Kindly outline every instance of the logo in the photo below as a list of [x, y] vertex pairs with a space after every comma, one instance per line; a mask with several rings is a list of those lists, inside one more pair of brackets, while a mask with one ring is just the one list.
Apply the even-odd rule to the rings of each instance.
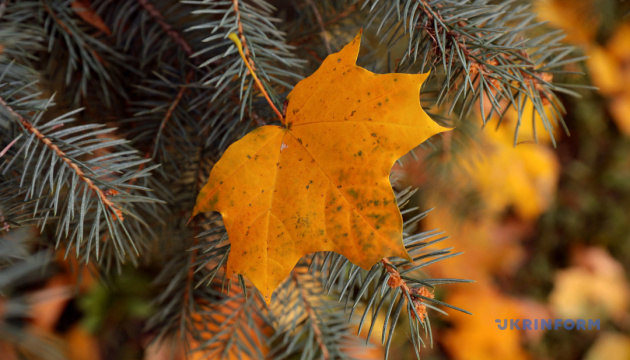
[[600, 319], [532, 319], [495, 319], [499, 329], [502, 330], [506, 330], [509, 324], [509, 330], [570, 330], [591, 330], [593, 329], [600, 330]]

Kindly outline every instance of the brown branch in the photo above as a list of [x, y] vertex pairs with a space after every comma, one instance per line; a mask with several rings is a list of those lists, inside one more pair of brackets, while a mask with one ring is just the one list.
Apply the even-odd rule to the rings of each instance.
[[[323, 23], [323, 27], [328, 27], [335, 24], [351, 15], [356, 14], [356, 10], [361, 6], [362, 0], [358, 0], [360, 1], [351, 5], [343, 11], [333, 18]], [[316, 33], [309, 33], [300, 38], [294, 40], [289, 44], [298, 46], [303, 44], [309, 41]]]
[[[166, 124], [171, 117], [176, 107], [177, 107], [181, 100], [185, 91], [187, 90], [187, 86], [181, 86], [181, 87], [172, 103], [169, 107], [160, 125], [160, 132], [165, 128]], [[186, 82], [188, 83], [190, 76], [188, 76], [187, 77]], [[192, 73], [190, 72], [189, 71], [189, 75]], [[157, 138], [156, 141], [157, 143]]]
[[103, 203], [112, 214], [114, 219], [123, 220], [123, 215], [121, 210], [117, 208], [115, 203], [111, 201], [108, 196], [116, 195], [117, 191], [113, 190], [102, 191], [92, 180], [86, 176], [79, 166], [70, 160], [62, 150], [36, 128], [26, 119], [9, 106], [1, 96], [0, 98], [0, 105], [4, 106], [9, 113], [18, 119], [22, 126], [53, 152], [74, 171], [81, 181], [83, 181], [88, 187]]
[[[185, 290], [183, 299], [182, 304], [182, 308], [184, 309], [184, 313], [188, 313], [188, 304], [191, 299], [191, 293], [193, 292], [194, 286], [193, 281], [195, 272], [193, 267], [196, 261], [197, 257], [197, 249], [198, 241], [197, 237], [198, 233], [197, 220], [193, 220], [193, 226], [194, 230], [193, 235], [193, 246], [194, 250], [190, 253], [190, 260], [188, 264], [188, 270], [186, 278]], [[185, 320], [184, 316], [181, 320]]]
[[311, 8], [312, 8], [317, 21], [319, 26], [321, 30], [321, 36], [328, 53], [328, 54], [332, 54], [332, 50], [326, 34], [325, 26], [320, 13], [317, 7], [313, 2], [312, 0], [307, 0], [307, 2]]
[[140, 5], [149, 13], [160, 26], [167, 35], [172, 38], [173, 41], [190, 57], [193, 53], [192, 47], [190, 45], [181, 34], [177, 31], [169, 24], [165, 20], [162, 14], [156, 9], [154, 5], [147, 0], [137, 0]]
[[351, 5], [346, 9], [340, 13], [335, 17], [329, 20], [325, 23], [325, 26], [328, 26], [340, 21], [340, 20], [344, 19], [349, 16], [356, 13], [356, 10], [360, 7], [358, 6], [362, 6], [362, 0], [359, 1]]
[[156, 151], [158, 143], [162, 135], [162, 133], [167, 123], [171, 118], [175, 109], [179, 104], [185, 92], [188, 88], [186, 85], [190, 83], [193, 75], [193, 71], [192, 70], [188, 72], [185, 80], [185, 84], [180, 86], [180, 88], [174, 100], [169, 107], [165, 115], [162, 120], [156, 137], [153, 143], [152, 150], [147, 153], [153, 153]]
[[[149, 159], [155, 156], [154, 152], [156, 151], [158, 142], [161, 137], [162, 132], [166, 125], [166, 124], [170, 119], [175, 109], [178, 105], [180, 101], [188, 87], [182, 84], [173, 102], [169, 107], [165, 115], [160, 124], [157, 136], [155, 138], [151, 146], [145, 153], [144, 158]], [[186, 84], [190, 83], [193, 73], [192, 69], [187, 75], [186, 80]], [[142, 171], [147, 163], [146, 162], [139, 165], [138, 171]], [[134, 184], [138, 178], [134, 178], [130, 180], [129, 184]]]
[[59, 18], [45, 2], [44, 1], [43, 5], [45, 9], [52, 17], [59, 26], [68, 34], [72, 36], [73, 34], [69, 28]]
[[[197, 259], [199, 247], [198, 248], [199, 240], [198, 236], [199, 232], [199, 228], [198, 226], [199, 222], [198, 218], [193, 219], [191, 218], [187, 224], [188, 226], [192, 219], [193, 232], [193, 243], [188, 269], [186, 280], [185, 292], [182, 306], [186, 309], [190, 301], [191, 289], [194, 289], [194, 283], [193, 285], [195, 271], [193, 267]], [[201, 178], [203, 166], [201, 149], [199, 149], [199, 158], [197, 170], [195, 177], [194, 191], [197, 192], [202, 182]]]

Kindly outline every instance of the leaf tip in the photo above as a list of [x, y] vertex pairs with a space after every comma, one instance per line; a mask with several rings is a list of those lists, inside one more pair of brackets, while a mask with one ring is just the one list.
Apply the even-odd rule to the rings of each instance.
[[360, 43], [362, 36], [363, 32], [363, 28], [360, 28], [360, 29], [357, 34], [353, 40], [351, 44], [353, 44], [353, 45], [358, 41], [360, 45]]

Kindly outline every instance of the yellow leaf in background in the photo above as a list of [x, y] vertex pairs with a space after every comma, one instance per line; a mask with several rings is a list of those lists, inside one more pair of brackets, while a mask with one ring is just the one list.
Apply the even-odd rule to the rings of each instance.
[[[618, 61], [623, 62], [627, 62], [630, 58], [630, 24], [626, 23], [620, 25], [612, 36], [608, 41], [606, 45], [610, 52]], [[626, 76], [630, 69], [626, 69]]]
[[586, 52], [589, 57], [587, 61], [593, 84], [597, 86], [602, 94], [609, 95], [617, 95], [621, 93], [630, 93], [630, 69], [628, 69], [626, 64], [630, 61], [630, 25], [624, 24], [617, 28], [614, 34], [608, 41], [604, 47], [594, 45], [587, 47]]
[[621, 132], [627, 136], [630, 136], [630, 43], [630, 24], [623, 24], [617, 28], [614, 35], [609, 40], [606, 46], [611, 56], [615, 61], [616, 78], [620, 84], [620, 88], [617, 92], [610, 100], [610, 109], [613, 119]]
[[609, 108], [613, 119], [622, 134], [630, 137], [630, 66], [627, 65], [630, 63], [630, 24], [623, 24], [618, 27], [613, 35], [603, 48], [597, 45], [587, 47], [586, 53], [590, 56], [587, 63], [593, 84], [599, 88], [599, 92], [607, 97], [609, 101]]
[[627, 136], [630, 136], [630, 90], [623, 94], [612, 99], [609, 106], [611, 114], [618, 128], [621, 132]]
[[[447, 181], [422, 183], [409, 183], [422, 187], [426, 195], [424, 207], [435, 208], [423, 222], [424, 229], [446, 229], [454, 248], [464, 252], [467, 256], [433, 264], [432, 272], [438, 276], [467, 278], [481, 281], [495, 275], [514, 274], [523, 262], [525, 252], [519, 241], [529, 234], [533, 228], [532, 221], [548, 209], [554, 199], [559, 175], [559, 165], [555, 152], [545, 144], [526, 143], [513, 146], [513, 133], [509, 126], [497, 129], [485, 129], [479, 133], [479, 142], [468, 149], [459, 151], [460, 156], [451, 158]], [[422, 177], [422, 174], [409, 173], [409, 176]]]
[[599, 360], [603, 359], [608, 360], [626, 360], [630, 359], [630, 338], [629, 336], [616, 333], [606, 332], [600, 336], [591, 347], [584, 358], [584, 360]]
[[594, 16], [595, 5], [596, 1], [590, 0], [538, 0], [535, 4], [535, 9], [540, 19], [544, 21], [549, 21], [551, 25], [562, 29], [567, 33], [567, 42], [587, 44], [593, 41], [596, 35], [600, 20], [597, 16]]
[[587, 53], [590, 57], [586, 60], [591, 76], [591, 80], [595, 86], [597, 86], [602, 94], [609, 95], [619, 93], [623, 88], [624, 83], [622, 83], [618, 73], [618, 65], [615, 58], [604, 48], [599, 46], [593, 46], [588, 48]]
[[395, 161], [431, 136], [447, 130], [434, 122], [420, 107], [419, 90], [427, 75], [393, 74], [378, 75], [356, 65], [361, 37], [360, 33], [339, 52], [329, 55], [314, 74], [298, 83], [288, 97], [287, 115], [282, 126], [266, 126], [256, 129], [229, 147], [212, 171], [208, 182], [200, 192], [193, 214], [209, 211], [220, 211], [231, 242], [231, 250], [227, 266], [228, 276], [237, 273], [246, 276], [258, 288], [269, 303], [273, 291], [288, 275], [299, 259], [306, 254], [319, 251], [332, 251], [342, 254], [355, 264], [367, 269], [382, 258], [390, 256], [409, 257], [402, 243], [402, 220], [389, 179], [389, 173]]
[[65, 339], [67, 343], [67, 355], [69, 360], [83, 360], [87, 359], [98, 360], [101, 358], [100, 353], [99, 343], [95, 335], [89, 333], [89, 332], [79, 325], [75, 325], [69, 330], [65, 336]]
[[72, 284], [68, 275], [62, 274], [58, 274], [47, 281], [44, 289], [33, 293], [29, 295], [30, 311], [29, 316], [32, 317], [34, 325], [43, 330], [52, 332], [57, 324], [61, 316], [72, 296]]
[[538, 144], [523, 144], [513, 147], [513, 133], [503, 126], [497, 131], [488, 130], [483, 132], [482, 148], [480, 156], [461, 162], [461, 166], [467, 171], [467, 175], [462, 175], [462, 179], [468, 179], [477, 190], [487, 212], [491, 214], [499, 214], [508, 207], [513, 207], [518, 215], [524, 219], [532, 219], [538, 216], [548, 208], [555, 192], [559, 171], [559, 166], [555, 153], [546, 147]]
[[579, 1], [567, 0], [537, 0], [535, 8], [541, 20], [549, 21], [551, 25], [563, 29], [567, 34], [567, 42], [582, 44], [588, 57], [586, 61], [588, 66], [592, 83], [599, 88], [600, 93], [608, 97], [610, 110], [613, 119], [620, 131], [627, 136], [630, 136], [630, 65], [630, 24], [626, 23], [619, 25], [614, 33], [604, 46], [599, 46], [595, 38], [600, 21], [595, 8], [598, 2], [590, 0]]
[[[551, 105], [544, 106], [544, 110], [546, 117], [550, 123], [551, 127], [546, 128], [541, 117], [531, 101], [526, 101], [521, 112], [521, 123], [517, 137], [517, 144], [528, 142], [535, 142], [537, 138], [539, 143], [547, 144], [551, 143], [551, 137], [550, 132], [552, 133], [556, 141], [561, 137], [563, 133], [560, 124], [554, 124], [552, 118], [552, 109]], [[500, 128], [506, 141], [513, 140], [515, 124], [517, 124], [518, 118], [518, 112], [514, 107], [510, 107], [506, 113]]]
[[481, 282], [491, 278], [490, 274], [510, 274], [514, 273], [524, 258], [523, 250], [518, 243], [519, 237], [524, 231], [516, 224], [511, 228], [491, 219], [489, 215], [482, 215], [478, 220], [469, 219], [463, 222], [447, 205], [437, 206], [438, 201], [431, 201], [429, 206], [435, 206], [424, 221], [425, 229], [446, 229], [449, 236], [449, 244], [466, 255], [433, 264], [431, 272], [432, 276], [441, 277], [466, 278]]
[[570, 318], [620, 318], [624, 316], [630, 303], [630, 293], [624, 273], [623, 267], [604, 250], [597, 248], [589, 248], [578, 252], [577, 265], [557, 272], [553, 291], [550, 295], [549, 301], [555, 312], [559, 317]]

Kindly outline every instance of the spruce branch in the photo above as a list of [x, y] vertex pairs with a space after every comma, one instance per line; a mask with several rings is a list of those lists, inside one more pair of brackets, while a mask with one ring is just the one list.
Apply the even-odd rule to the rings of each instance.
[[110, 200], [110, 196], [116, 195], [119, 192], [113, 189], [104, 191], [94, 184], [94, 183], [76, 163], [63, 151], [40, 131], [30, 122], [11, 108], [1, 96], [0, 99], [0, 104], [13, 116], [17, 119], [25, 130], [33, 135], [42, 143], [52, 151], [77, 175], [80, 180], [84, 182], [91, 191], [99, 198], [102, 203], [112, 215], [116, 219], [120, 221], [124, 219], [122, 211]]
[[[426, 0], [419, 0], [419, 7], [428, 21], [422, 23], [418, 23], [417, 27], [423, 27], [433, 42], [433, 51], [437, 56], [442, 57], [444, 64], [459, 61], [468, 66], [469, 75], [473, 78], [478, 74], [485, 78], [485, 82], [491, 84], [493, 88], [503, 92], [501, 81], [502, 74], [495, 74], [491, 67], [497, 67], [500, 61], [502, 66], [517, 71], [530, 87], [524, 91], [530, 92], [537, 91], [541, 97], [545, 106], [550, 104], [550, 93], [549, 84], [553, 78], [553, 74], [536, 70], [527, 49], [518, 49], [515, 55], [505, 51], [494, 58], [484, 59], [477, 56], [480, 50], [471, 50], [467, 44], [467, 40], [474, 44], [479, 44], [484, 40], [481, 35], [475, 32], [468, 32], [456, 31], [455, 26], [461, 28], [474, 27], [464, 18], [458, 18], [456, 23], [453, 19], [445, 20], [440, 10], [444, 6], [438, 3], [432, 8]], [[459, 48], [455, 51], [444, 51], [449, 44], [454, 44]], [[443, 46], [439, 39], [447, 39]], [[453, 29], [448, 26], [454, 23]], [[454, 57], [463, 54], [461, 58]]]
[[360, 340], [352, 331], [339, 303], [327, 297], [319, 281], [312, 275], [307, 272], [305, 267], [300, 267], [293, 270], [289, 278], [278, 290], [274, 296], [275, 300], [272, 305], [270, 314], [275, 333], [270, 340], [273, 346], [267, 358], [284, 359], [299, 355], [303, 359], [321, 358], [326, 359], [341, 359], [350, 357], [343, 349], [358, 345]]
[[152, 157], [156, 158], [157, 154], [156, 154], [160, 140], [163, 135], [166, 125], [173, 115], [173, 113], [177, 107], [180, 103], [184, 94], [188, 89], [188, 85], [191, 81], [193, 76], [193, 72], [191, 69], [186, 76], [185, 84], [181, 85], [179, 90], [173, 101], [166, 112], [160, 124], [159, 129], [156, 136], [152, 146], [154, 150], [147, 152], [147, 154], [152, 153]]
[[321, 31], [320, 35], [325, 46], [328, 54], [332, 54], [332, 49], [328, 40], [328, 38], [326, 32], [326, 25], [325, 25], [321, 15], [316, 5], [313, 1], [314, 0], [306, 0], [308, 4], [312, 9], [316, 19]]
[[164, 17], [156, 7], [147, 0], [137, 0], [140, 5], [144, 8], [159, 25], [166, 34], [190, 57], [192, 56], [193, 50], [191, 46], [185, 38], [166, 21]]
[[[419, 67], [421, 73], [432, 69], [430, 85], [426, 87], [425, 93], [436, 93], [435, 105], [450, 116], [456, 111], [460, 118], [467, 118], [475, 108], [479, 111], [484, 125], [492, 118], [497, 118], [500, 123], [506, 111], [513, 107], [518, 115], [515, 131], [515, 143], [521, 124], [529, 119], [522, 119], [523, 109], [527, 103], [533, 104], [535, 114], [541, 118], [545, 129], [551, 136], [554, 143], [553, 129], [560, 124], [567, 131], [562, 119], [564, 109], [555, 93], [562, 93], [578, 96], [576, 92], [569, 89], [572, 85], [551, 83], [555, 74], [570, 74], [563, 66], [585, 59], [579, 56], [571, 57], [572, 47], [561, 44], [562, 34], [558, 32], [549, 32], [537, 37], [529, 37], [527, 33], [541, 27], [527, 6], [520, 6], [514, 1], [507, 1], [497, 4], [484, 0], [465, 2], [454, 0], [396, 0], [393, 4], [379, 0], [367, 0], [362, 6], [368, 7], [371, 14], [371, 23], [378, 25], [377, 32], [392, 46], [403, 38], [408, 37], [407, 49], [395, 66], [396, 71], [414, 71]], [[536, 128], [534, 116], [531, 127]]]
[[13, 147], [5, 146], [6, 152], [0, 165], [2, 186], [21, 196], [24, 205], [21, 209], [13, 207], [12, 218], [20, 219], [19, 226], [35, 221], [41, 229], [51, 224], [57, 237], [56, 245], [60, 246], [63, 239], [67, 256], [73, 248], [83, 264], [95, 259], [106, 269], [130, 259], [134, 263], [141, 252], [147, 246], [153, 233], [143, 217], [154, 213], [153, 206], [160, 201], [145, 187], [133, 184], [133, 179], [147, 177], [156, 166], [138, 169], [146, 160], [139, 159], [127, 145], [124, 139], [106, 137], [115, 130], [98, 124], [73, 125], [73, 117], [82, 110], [76, 109], [49, 120], [53, 99], [40, 100], [37, 84], [33, 73], [23, 77], [22, 67], [13, 63], [6, 65], [0, 63], [0, 109], [3, 115], [0, 119], [6, 122], [9, 136], [0, 139], [3, 145], [18, 139]]
[[423, 302], [421, 296], [432, 298], [434, 298], [433, 294], [423, 286], [419, 288], [411, 288], [393, 264], [385, 257], [381, 262], [387, 272], [389, 277], [386, 284], [392, 289], [401, 288], [406, 298], [410, 300], [412, 304], [410, 304], [413, 311], [411, 315], [414, 319], [416, 318], [421, 322], [423, 322], [426, 316], [426, 306]]
[[[293, 47], [285, 43], [285, 33], [277, 28], [274, 24], [279, 21], [273, 17], [272, 12], [275, 8], [263, 0], [253, 1], [238, 0], [226, 2], [185, 1], [186, 4], [199, 5], [198, 10], [193, 10], [193, 14], [204, 17], [204, 23], [190, 27], [188, 31], [211, 29], [210, 34], [202, 41], [211, 44], [197, 51], [193, 56], [197, 57], [203, 55], [207, 57], [201, 66], [208, 66], [212, 68], [203, 79], [203, 85], [214, 89], [210, 102], [217, 105], [211, 108], [221, 112], [225, 111], [225, 103], [233, 103], [234, 99], [239, 99], [239, 121], [246, 118], [245, 113], [257, 112], [257, 119], [270, 118], [265, 115], [266, 109], [260, 110], [262, 103], [257, 97], [257, 89], [262, 91], [268, 103], [274, 103], [276, 116], [281, 113], [277, 110], [282, 102], [278, 98], [277, 93], [291, 89], [295, 79], [300, 77], [296, 72], [303, 62], [292, 54]], [[241, 44], [246, 61], [235, 61], [234, 55], [239, 53], [236, 43], [228, 38], [229, 33], [234, 33]], [[259, 84], [252, 78], [242, 76], [243, 72], [256, 73]], [[248, 69], [248, 64], [252, 70]]]
[[310, 320], [315, 338], [318, 345], [321, 350], [322, 358], [326, 360], [330, 360], [330, 353], [326, 344], [323, 338], [323, 334], [319, 324], [320, 321], [317, 316], [305, 290], [300, 281], [294, 270], [291, 275], [296, 287], [299, 291], [299, 296], [304, 305], [304, 309], [307, 316]]
[[192, 321], [194, 332], [191, 332], [192, 342], [198, 346], [192, 351], [202, 353], [204, 358], [213, 359], [226, 359], [246, 357], [264, 359], [263, 351], [267, 340], [268, 325], [265, 313], [264, 300], [259, 296], [248, 296], [236, 286], [232, 286], [229, 291], [230, 295], [214, 290], [209, 291], [207, 295], [213, 295], [211, 302], [206, 303], [200, 302]]
[[[137, 70], [129, 64], [129, 58], [115, 48], [108, 45], [106, 41], [91, 34], [92, 26], [86, 27], [87, 23], [78, 20], [70, 0], [56, 1], [45, 0], [33, 2], [29, 1], [9, 7], [19, 15], [28, 16], [30, 21], [40, 23], [46, 33], [48, 46], [48, 52], [52, 60], [67, 59], [65, 71], [65, 81], [66, 85], [76, 86], [79, 91], [75, 91], [74, 104], [78, 103], [81, 97], [87, 98], [90, 94], [90, 90], [94, 89], [102, 95], [106, 107], [112, 107], [114, 99], [111, 94], [111, 90], [124, 99], [127, 98], [126, 87], [121, 84], [122, 71], [138, 74]], [[80, 75], [80, 82], [72, 81], [75, 74]], [[59, 69], [48, 69], [54, 73]], [[90, 83], [95, 79], [97, 83]]]

